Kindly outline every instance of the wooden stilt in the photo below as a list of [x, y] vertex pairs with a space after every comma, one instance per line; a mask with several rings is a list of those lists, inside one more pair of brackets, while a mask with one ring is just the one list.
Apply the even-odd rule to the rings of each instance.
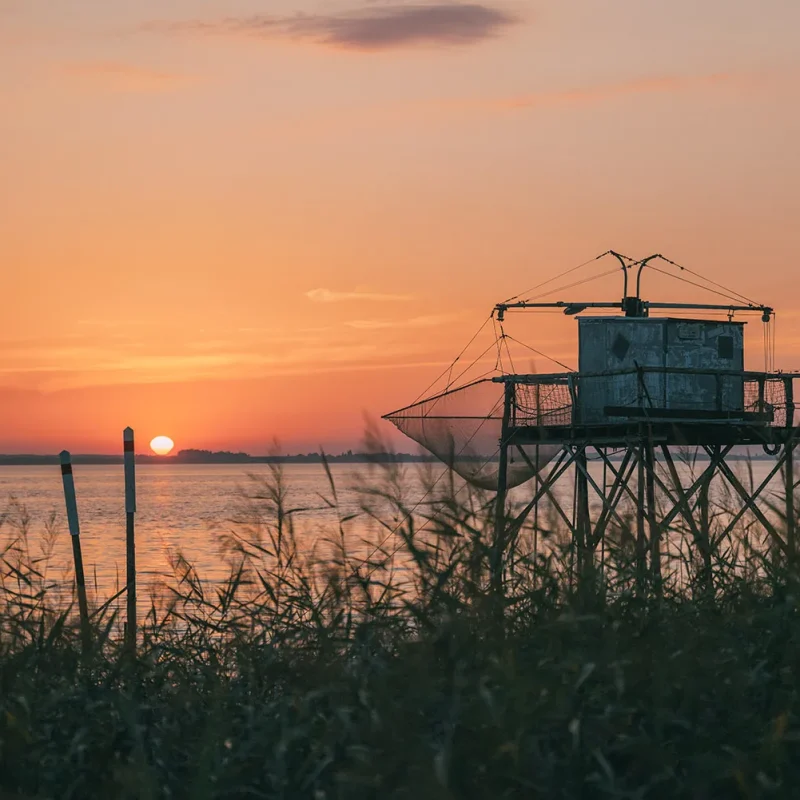
[[661, 573], [660, 532], [657, 520], [655, 481], [655, 465], [654, 450], [652, 440], [652, 433], [649, 429], [644, 446], [645, 466], [647, 517], [650, 542], [651, 573], [656, 586], [660, 587]]
[[793, 569], [796, 563], [797, 556], [796, 539], [796, 516], [794, 500], [794, 459], [795, 439], [793, 425], [795, 408], [794, 403], [793, 378], [789, 376], [784, 379], [786, 398], [786, 426], [791, 430], [785, 448], [786, 470], [786, 511], [786, 532], [789, 566]]
[[[538, 544], [539, 522], [539, 505], [538, 502], [534, 505], [533, 520], [533, 554], [534, 568], [538, 563]], [[540, 466], [539, 462], [540, 456], [539, 449], [539, 445], [535, 445], [535, 461], [537, 468], [535, 475], [534, 490], [537, 494], [541, 481], [538, 469]], [[537, 580], [537, 572], [535, 568], [533, 578], [535, 587]], [[537, 396], [537, 409], [539, 408], [538, 403], [538, 393]]]
[[636, 515], [637, 522], [636, 555], [636, 568], [638, 588], [640, 592], [644, 590], [644, 584], [647, 567], [646, 561], [647, 543], [645, 529], [645, 446], [643, 436], [637, 446], [637, 492]]
[[788, 552], [787, 545], [782, 536], [781, 537], [772, 521], [768, 519], [764, 513], [755, 502], [755, 498], [744, 487], [725, 461], [721, 461], [719, 465], [719, 469], [739, 496], [751, 510], [764, 528], [783, 553], [787, 556]]
[[506, 382], [504, 389], [504, 400], [503, 413], [499, 446], [498, 487], [496, 500], [494, 540], [491, 554], [490, 565], [491, 581], [493, 589], [498, 596], [502, 593], [503, 573], [503, 552], [505, 548], [506, 510], [506, 502], [508, 482], [508, 454], [509, 444], [508, 437], [514, 394], [514, 383]]
[[593, 580], [594, 554], [591, 544], [588, 487], [588, 466], [586, 447], [581, 445], [577, 451], [575, 459], [576, 466], [575, 487], [576, 492], [575, 513], [575, 519], [578, 586], [579, 591], [586, 597], [591, 595], [591, 584]]
[[786, 462], [785, 468], [786, 472], [785, 488], [786, 498], [786, 532], [789, 567], [794, 567], [797, 558], [796, 539], [796, 519], [794, 499], [794, 451], [795, 447], [794, 438], [790, 437], [786, 445], [786, 452], [785, 456]]

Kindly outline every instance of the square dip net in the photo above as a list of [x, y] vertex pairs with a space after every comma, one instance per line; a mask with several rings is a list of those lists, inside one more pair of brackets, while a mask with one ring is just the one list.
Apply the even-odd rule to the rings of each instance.
[[[470, 484], [488, 490], [497, 490], [504, 397], [504, 383], [485, 378], [422, 400], [383, 417], [404, 434], [430, 452]], [[562, 417], [568, 419], [571, 409], [567, 387], [549, 386], [546, 391], [534, 390], [530, 386], [516, 385], [513, 407], [514, 425], [558, 424]], [[532, 478], [561, 450], [561, 445], [525, 445], [508, 449], [507, 484], [509, 488], [521, 485]]]

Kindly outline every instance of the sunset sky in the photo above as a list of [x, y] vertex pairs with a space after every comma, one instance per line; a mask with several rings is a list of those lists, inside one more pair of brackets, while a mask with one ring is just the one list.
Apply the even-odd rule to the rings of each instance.
[[[365, 421], [411, 401], [439, 374], [486, 318], [493, 304], [611, 248], [638, 257], [658, 252], [777, 309], [777, 365], [800, 369], [800, 64], [798, 0], [557, 0], [457, 3], [260, 0], [117, 0], [0, 0], [0, 452], [116, 452], [124, 426], [132, 425], [142, 443], [163, 432], [182, 446], [265, 452], [276, 436], [287, 451], [358, 447]], [[575, 363], [575, 320], [548, 314], [517, 328], [520, 338], [567, 363]], [[657, 274], [645, 280], [645, 295], [655, 300], [716, 299]], [[563, 293], [566, 299], [618, 299], [622, 288], [617, 275]], [[763, 367], [759, 321], [751, 323], [749, 367]], [[541, 358], [524, 364], [543, 372], [556, 368]], [[596, 274], [615, 265], [599, 262], [576, 276]], [[476, 346], [492, 344], [490, 328]]]

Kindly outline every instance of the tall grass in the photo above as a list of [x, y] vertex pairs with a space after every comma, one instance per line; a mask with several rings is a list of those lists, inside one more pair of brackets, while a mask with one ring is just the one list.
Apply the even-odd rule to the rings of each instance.
[[0, 789], [6, 797], [123, 798], [404, 798], [571, 797], [673, 798], [797, 796], [800, 774], [798, 583], [795, 575], [746, 516], [733, 534], [723, 537], [726, 498], [709, 499], [700, 533], [675, 525], [664, 545], [664, 574], [657, 588], [637, 581], [632, 515], [610, 525], [602, 554], [596, 552], [590, 592], [576, 583], [570, 540], [548, 503], [513, 537], [505, 554], [501, 596], [491, 585], [493, 497], [424, 473], [430, 492], [417, 506], [402, 464], [383, 464], [363, 477], [359, 518], [372, 520], [382, 534], [367, 544], [354, 539], [331, 473], [324, 502], [332, 524], [316, 532], [321, 548], [310, 555], [299, 543], [300, 514], [279, 464], [253, 482], [241, 518], [223, 543], [231, 574], [223, 583], [206, 583], [184, 556], [174, 558], [175, 580], [151, 597], [135, 657], [123, 649], [113, 603], [94, 607], [91, 651], [83, 655], [74, 610], [48, 572], [55, 528], [52, 524], [38, 547], [21, 506], [4, 518], [0, 604]]

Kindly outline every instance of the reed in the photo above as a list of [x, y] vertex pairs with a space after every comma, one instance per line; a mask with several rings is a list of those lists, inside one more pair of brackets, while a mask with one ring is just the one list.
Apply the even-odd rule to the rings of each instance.
[[[223, 551], [231, 572], [223, 583], [207, 583], [181, 553], [173, 558], [175, 579], [150, 598], [134, 655], [125, 648], [114, 603], [90, 608], [92, 649], [83, 653], [75, 597], [61, 595], [48, 569], [56, 523], [36, 541], [22, 506], [12, 506], [0, 525], [0, 783], [2, 796], [86, 798], [231, 798], [740, 797], [795, 796], [800, 777], [798, 580], [793, 568], [748, 516], [725, 538], [725, 497], [710, 499], [700, 535], [676, 527], [667, 537], [658, 592], [637, 574], [635, 522], [611, 525], [589, 587], [577, 584], [569, 540], [547, 503], [512, 537], [504, 554], [500, 596], [492, 582], [493, 498], [428, 471], [425, 503], [415, 506], [404, 465], [373, 465], [362, 478], [358, 515], [343, 510], [330, 469], [328, 492], [320, 499], [332, 521], [317, 532], [318, 550], [309, 554], [298, 546], [303, 517], [279, 464], [253, 479]], [[376, 533], [366, 543], [353, 534], [351, 525], [370, 520]]]

